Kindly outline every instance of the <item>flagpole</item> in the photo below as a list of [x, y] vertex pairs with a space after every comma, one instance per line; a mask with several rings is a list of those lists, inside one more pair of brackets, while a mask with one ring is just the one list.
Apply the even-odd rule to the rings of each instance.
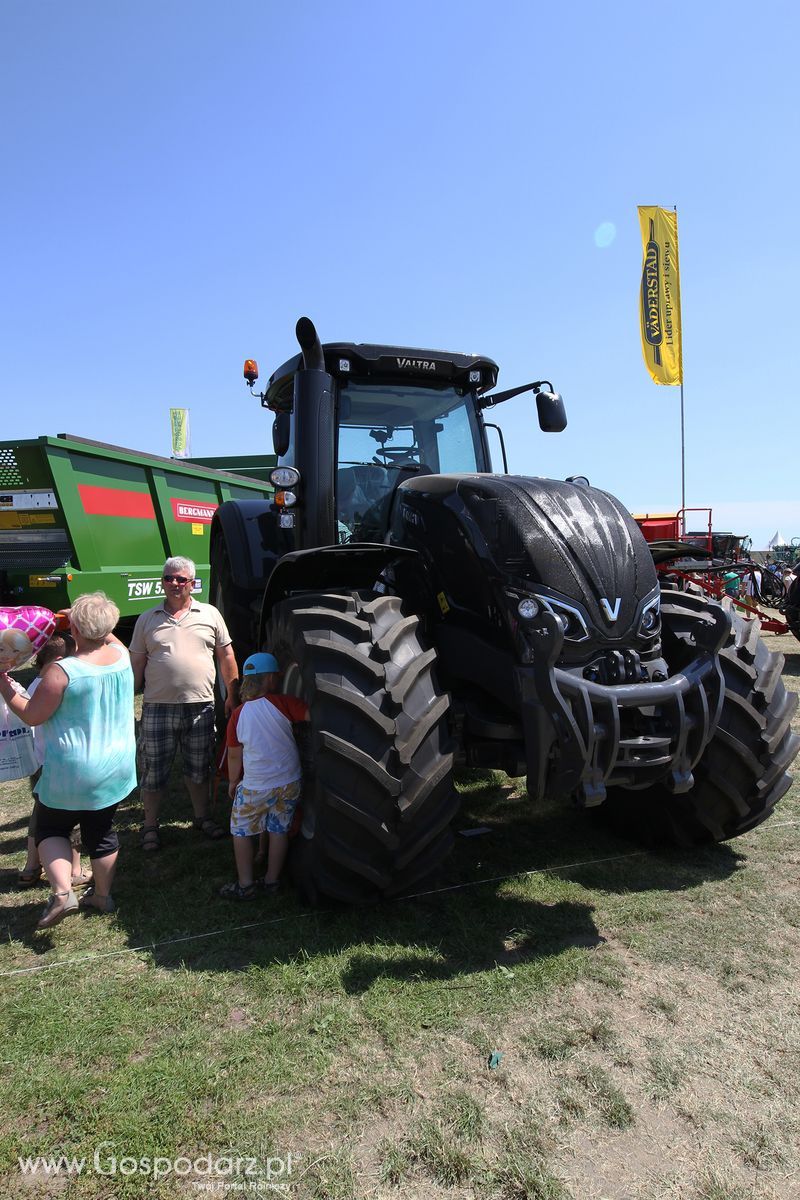
[[684, 404], [684, 390], [683, 379], [681, 379], [680, 392], [681, 432], [681, 508], [685, 510], [686, 497], [685, 496], [685, 437]]
[[[685, 421], [684, 398], [683, 365], [683, 355], [682, 348], [683, 340], [682, 323], [681, 319], [680, 356], [680, 415], [681, 437], [681, 504], [683, 533], [686, 534], [685, 523], [685, 509], [686, 505], [685, 486]], [[673, 204], [673, 210], [675, 214], [676, 234], [677, 240], [677, 206]]]
[[679, 257], [677, 219], [677, 205], [673, 204], [673, 220], [667, 209], [656, 206], [637, 206], [643, 250], [639, 306], [642, 348], [646, 369], [655, 383], [673, 386], [680, 383], [681, 525], [685, 533], [686, 483], [685, 458], [685, 410]]

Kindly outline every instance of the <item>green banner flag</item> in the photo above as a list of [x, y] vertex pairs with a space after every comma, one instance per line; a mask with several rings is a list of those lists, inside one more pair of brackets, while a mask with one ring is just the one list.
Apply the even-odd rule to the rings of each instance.
[[170, 408], [170, 419], [172, 442], [172, 456], [176, 458], [185, 458], [190, 455], [189, 434], [189, 410], [185, 408]]

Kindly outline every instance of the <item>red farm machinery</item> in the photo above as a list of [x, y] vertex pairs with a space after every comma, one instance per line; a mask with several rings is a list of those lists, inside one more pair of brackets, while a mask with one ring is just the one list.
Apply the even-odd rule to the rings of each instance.
[[[799, 600], [791, 604], [790, 595], [795, 589], [785, 581], [785, 565], [777, 554], [774, 561], [762, 563], [752, 559], [750, 537], [713, 530], [711, 508], [683, 508], [674, 513], [655, 513], [633, 514], [649, 545], [662, 579], [678, 589], [711, 596], [719, 600], [729, 597], [744, 617], [759, 620], [762, 631], [780, 634], [792, 632], [800, 639], [800, 615], [795, 612]], [[690, 522], [700, 528], [687, 528]]]

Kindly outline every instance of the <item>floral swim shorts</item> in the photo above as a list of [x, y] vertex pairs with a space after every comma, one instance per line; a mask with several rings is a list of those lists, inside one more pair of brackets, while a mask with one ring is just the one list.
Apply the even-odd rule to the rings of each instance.
[[262, 832], [285, 834], [289, 831], [301, 793], [301, 782], [298, 780], [267, 792], [246, 789], [240, 782], [236, 790], [231, 813], [230, 833], [236, 837], [252, 836]]

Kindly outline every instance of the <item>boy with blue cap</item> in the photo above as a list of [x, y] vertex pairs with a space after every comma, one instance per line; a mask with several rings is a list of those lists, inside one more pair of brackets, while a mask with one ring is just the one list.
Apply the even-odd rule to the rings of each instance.
[[301, 764], [292, 724], [308, 721], [309, 713], [305, 703], [297, 698], [275, 692], [280, 680], [278, 661], [272, 654], [263, 652], [249, 656], [242, 669], [241, 698], [243, 702], [231, 715], [226, 734], [229, 793], [233, 801], [231, 826], [238, 879], [220, 888], [221, 897], [238, 900], [252, 900], [258, 893], [254, 877], [254, 837], [265, 832], [269, 835], [267, 870], [263, 885], [265, 893], [271, 894], [277, 891], [288, 848], [288, 835], [301, 793]]

